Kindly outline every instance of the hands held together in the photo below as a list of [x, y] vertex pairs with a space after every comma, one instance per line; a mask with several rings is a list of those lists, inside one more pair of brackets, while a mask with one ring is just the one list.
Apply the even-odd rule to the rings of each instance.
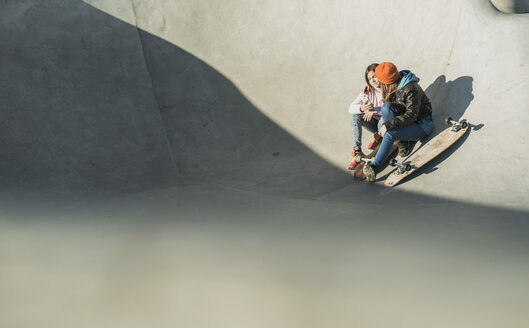
[[363, 119], [366, 121], [370, 121], [375, 113], [373, 110], [374, 108], [373, 104], [367, 99], [367, 97], [366, 96], [365, 101], [363, 101], [360, 107], [360, 110], [363, 114], [364, 112]]
[[[360, 110], [364, 113], [363, 118], [366, 121], [370, 121], [374, 115], [375, 113], [373, 105], [369, 100], [367, 100], [360, 106]], [[366, 84], [361, 88], [361, 93], [367, 94], [369, 90], [369, 88], [367, 84]], [[386, 127], [387, 126], [383, 125], [380, 130], [379, 132], [381, 136], [385, 136], [384, 135], [387, 131]]]

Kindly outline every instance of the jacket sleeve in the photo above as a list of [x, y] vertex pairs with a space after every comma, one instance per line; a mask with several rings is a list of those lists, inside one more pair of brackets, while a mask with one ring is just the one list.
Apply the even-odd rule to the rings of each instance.
[[389, 130], [396, 129], [404, 127], [409, 125], [417, 121], [418, 114], [419, 114], [422, 95], [418, 92], [413, 92], [412, 89], [410, 90], [403, 91], [402, 100], [405, 110], [403, 114], [395, 117], [392, 119], [384, 123], [388, 131]]
[[361, 114], [360, 108], [362, 103], [367, 97], [364, 93], [360, 93], [357, 97], [351, 104], [349, 107], [349, 113], [352, 114]]

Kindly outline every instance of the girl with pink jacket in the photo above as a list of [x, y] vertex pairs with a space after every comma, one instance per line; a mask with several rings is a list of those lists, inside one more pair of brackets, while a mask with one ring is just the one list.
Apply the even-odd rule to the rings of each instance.
[[375, 63], [368, 66], [365, 71], [365, 75], [366, 85], [358, 96], [349, 107], [349, 113], [352, 114], [351, 125], [352, 131], [353, 151], [349, 166], [349, 169], [352, 170], [359, 164], [360, 158], [365, 156], [361, 150], [362, 126], [374, 134], [368, 146], [369, 149], [375, 149], [382, 140], [378, 132], [382, 125], [382, 121], [380, 111], [383, 104], [382, 99], [382, 95], [379, 82], [375, 74], [375, 69], [379, 65]]

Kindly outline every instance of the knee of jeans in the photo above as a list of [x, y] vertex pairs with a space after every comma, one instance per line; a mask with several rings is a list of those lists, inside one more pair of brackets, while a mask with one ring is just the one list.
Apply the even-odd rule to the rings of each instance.
[[390, 130], [385, 133], [384, 138], [390, 141], [394, 141], [396, 140], [395, 137], [395, 132], [394, 130]]
[[383, 104], [381, 108], [381, 112], [383, 116], [387, 116], [391, 114], [391, 107], [390, 103], [387, 103], [387, 102]]
[[357, 121], [363, 117], [365, 116], [362, 114], [353, 114], [353, 116], [351, 117], [353, 121]]

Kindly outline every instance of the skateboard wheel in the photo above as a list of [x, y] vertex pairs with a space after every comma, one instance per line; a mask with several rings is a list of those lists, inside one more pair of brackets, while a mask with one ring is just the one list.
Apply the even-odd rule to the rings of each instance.
[[390, 164], [390, 166], [395, 167], [397, 164], [397, 160], [395, 159], [391, 159]]
[[408, 171], [410, 171], [412, 167], [411, 166], [409, 163], [407, 164], [406, 165], [405, 170]]
[[451, 118], [450, 116], [445, 119], [446, 124], [452, 124], [453, 118], [452, 120], [452, 116]]
[[465, 129], [468, 125], [468, 122], [466, 120], [462, 120], [464, 121], [461, 121], [461, 128]]

